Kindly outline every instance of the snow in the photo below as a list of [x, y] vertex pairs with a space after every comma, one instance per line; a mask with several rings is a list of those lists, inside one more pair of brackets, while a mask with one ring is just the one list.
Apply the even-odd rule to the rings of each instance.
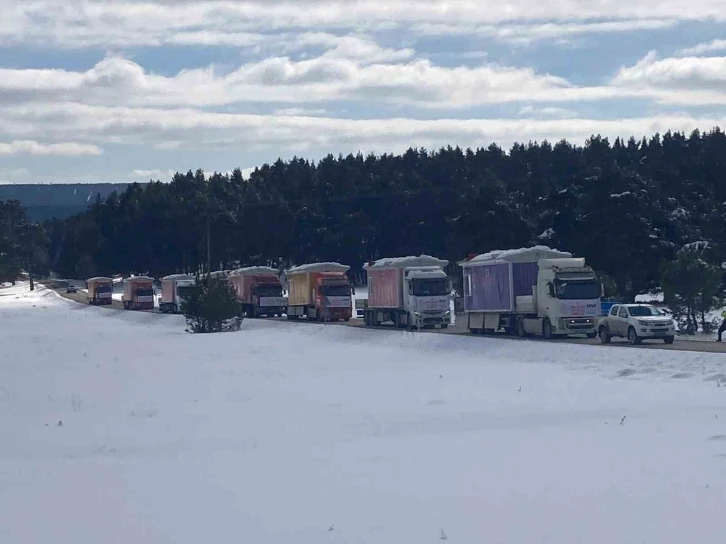
[[464, 263], [469, 264], [487, 261], [498, 260], [506, 260], [525, 256], [531, 254], [533, 259], [538, 260], [544, 258], [571, 258], [573, 254], [541, 245], [536, 245], [532, 247], [507, 250], [496, 250], [486, 253], [478, 255]]
[[257, 266], [251, 267], [242, 268], [235, 270], [230, 273], [230, 276], [251, 275], [277, 275], [281, 272], [278, 269], [270, 267], [264, 266]]
[[537, 236], [537, 239], [542, 240], [548, 240], [552, 238], [554, 236], [555, 232], [553, 228], [546, 228], [541, 234]]
[[626, 191], [621, 193], [616, 193], [610, 194], [610, 198], [619, 199], [617, 198], [622, 198], [627, 196], [631, 196], [634, 194], [630, 191]]
[[635, 300], [636, 303], [663, 303], [664, 299], [664, 293], [657, 291], [650, 293], [636, 295]]
[[423, 254], [419, 256], [412, 256], [393, 258], [384, 258], [376, 261], [370, 265], [367, 262], [364, 266], [364, 269], [377, 268], [375, 269], [392, 268], [421, 267], [444, 267], [448, 265], [448, 260], [444, 260], [431, 256]]
[[286, 271], [287, 275], [298, 273], [321, 272], [346, 272], [351, 268], [349, 266], [331, 262], [323, 262], [321, 263], [312, 263], [293, 267]]
[[444, 533], [450, 543], [493, 542], [542, 542], [603, 544], [634, 542], [721, 544], [726, 505], [726, 387], [716, 386], [726, 375], [723, 355], [525, 342], [246, 319], [240, 332], [197, 336], [184, 333], [183, 317], [94, 308], [65, 301], [43, 288], [30, 295], [22, 284], [0, 290], [0, 542], [34, 544], [255, 542], [277, 544], [440, 542]]

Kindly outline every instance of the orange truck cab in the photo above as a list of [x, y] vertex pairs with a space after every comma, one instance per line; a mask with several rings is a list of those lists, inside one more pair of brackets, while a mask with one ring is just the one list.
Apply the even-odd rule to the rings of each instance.
[[291, 268], [287, 273], [289, 285], [289, 292], [287, 313], [289, 319], [298, 319], [304, 316], [311, 320], [324, 321], [348, 321], [352, 316], [352, 295], [351, 284], [347, 276], [349, 266], [336, 263], [312, 263]]
[[279, 277], [279, 269], [263, 266], [257, 266], [238, 269], [229, 274], [228, 279], [237, 293], [238, 301], [242, 304], [247, 317], [254, 318], [262, 316], [269, 317], [282, 316], [287, 310], [287, 298], [283, 296], [282, 287]]
[[122, 301], [125, 310], [150, 310], [154, 308], [154, 301], [153, 278], [145, 276], [137, 276], [128, 278], [124, 280], [124, 291]]

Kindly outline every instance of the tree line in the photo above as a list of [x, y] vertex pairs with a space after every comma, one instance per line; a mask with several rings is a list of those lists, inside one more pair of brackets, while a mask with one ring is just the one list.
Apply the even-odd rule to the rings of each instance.
[[99, 274], [147, 273], [154, 276], [204, 270], [207, 252], [206, 232], [209, 227], [213, 268], [263, 264], [282, 266], [329, 259], [351, 265], [353, 273], [361, 274], [363, 263], [376, 258], [426, 253], [456, 262], [471, 253], [541, 244], [583, 255], [605, 280], [609, 293], [626, 300], [663, 284], [665, 264], [675, 262], [682, 248], [695, 242], [706, 242], [696, 257], [714, 268], [726, 261], [726, 136], [719, 128], [706, 133], [668, 133], [641, 139], [614, 140], [593, 135], [582, 147], [567, 142], [516, 144], [507, 151], [494, 144], [478, 149], [443, 148], [435, 152], [412, 148], [402, 154], [328, 156], [316, 163], [299, 158], [262, 165], [245, 179], [239, 169], [229, 174], [197, 172], [177, 173], [169, 183], [131, 184], [125, 191], [97, 200], [82, 214], [46, 222], [50, 267], [64, 277], [83, 278]]
[[48, 259], [47, 250], [50, 242], [42, 225], [29, 220], [25, 209], [18, 200], [0, 200], [0, 283], [9, 282], [14, 283], [23, 271], [29, 274], [31, 289], [34, 289], [34, 274], [42, 275], [47, 272]]

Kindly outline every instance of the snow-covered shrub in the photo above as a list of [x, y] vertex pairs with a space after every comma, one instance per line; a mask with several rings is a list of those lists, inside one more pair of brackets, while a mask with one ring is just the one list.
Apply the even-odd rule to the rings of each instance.
[[186, 301], [182, 303], [182, 312], [185, 317], [187, 325], [187, 331], [191, 333], [204, 333], [234, 331], [239, 330], [243, 321], [242, 307], [238, 301], [236, 292], [226, 278], [197, 278], [196, 283], [185, 292]]

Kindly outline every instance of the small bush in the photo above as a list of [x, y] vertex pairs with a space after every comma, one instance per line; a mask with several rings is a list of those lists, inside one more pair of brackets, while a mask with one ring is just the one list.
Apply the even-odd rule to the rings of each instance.
[[204, 278], [197, 277], [195, 284], [185, 292], [186, 301], [182, 303], [182, 309], [187, 325], [187, 332], [194, 333], [206, 333], [235, 331], [240, 329], [243, 321], [242, 308], [237, 299], [236, 292], [226, 278]]

